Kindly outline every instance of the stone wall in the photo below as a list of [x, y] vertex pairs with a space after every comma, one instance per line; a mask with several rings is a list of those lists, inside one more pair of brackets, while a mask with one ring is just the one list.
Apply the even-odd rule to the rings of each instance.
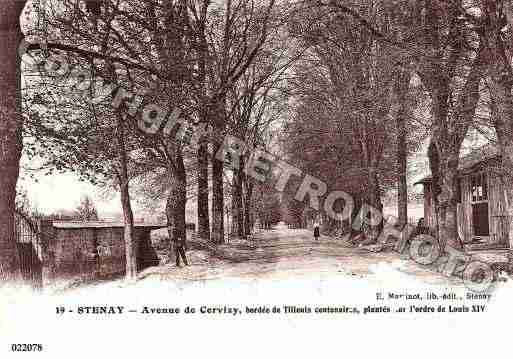
[[54, 278], [59, 280], [66, 279], [72, 279], [76, 277], [86, 276], [95, 270], [93, 269], [94, 261], [94, 255], [96, 250], [95, 241], [95, 230], [91, 229], [72, 229], [68, 230], [58, 229], [55, 232], [55, 236], [50, 243], [49, 250], [52, 253], [54, 274]]
[[[76, 228], [70, 229], [54, 228], [53, 237], [47, 241], [46, 282], [55, 283], [66, 283], [80, 281], [88, 281], [103, 278], [107, 278], [124, 274], [125, 270], [125, 257], [124, 232], [123, 228], [115, 227], [111, 228]], [[139, 247], [138, 260], [138, 269], [142, 270], [150, 266], [158, 265], [158, 258], [150, 242], [150, 230], [146, 228], [136, 228], [134, 235]]]

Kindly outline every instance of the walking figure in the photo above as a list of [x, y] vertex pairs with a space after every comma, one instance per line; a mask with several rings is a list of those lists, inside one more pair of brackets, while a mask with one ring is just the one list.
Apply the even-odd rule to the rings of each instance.
[[318, 240], [318, 239], [320, 235], [319, 225], [318, 221], [315, 221], [313, 228], [314, 234], [314, 239], [317, 240]]
[[424, 218], [420, 218], [418, 221], [416, 229], [416, 234], [429, 234], [429, 227], [426, 227]]
[[185, 239], [179, 237], [175, 244], [175, 248], [176, 266], [180, 268], [180, 257], [181, 257], [185, 265], [188, 266], [188, 263], [185, 252], [186, 250], [186, 246]]

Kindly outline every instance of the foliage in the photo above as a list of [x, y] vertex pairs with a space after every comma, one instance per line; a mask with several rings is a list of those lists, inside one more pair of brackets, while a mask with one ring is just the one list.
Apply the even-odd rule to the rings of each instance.
[[89, 221], [98, 221], [99, 219], [97, 210], [94, 202], [90, 196], [85, 196], [81, 199], [80, 203], [75, 210], [75, 218], [79, 220], [84, 222]]

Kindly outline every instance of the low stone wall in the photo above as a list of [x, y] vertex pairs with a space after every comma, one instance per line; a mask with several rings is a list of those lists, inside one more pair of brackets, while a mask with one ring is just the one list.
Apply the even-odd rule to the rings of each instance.
[[96, 230], [88, 229], [55, 230], [54, 238], [49, 243], [48, 250], [51, 254], [53, 271], [53, 280], [62, 280], [85, 279], [88, 277], [94, 277], [95, 267], [95, 253], [97, 249], [95, 244]]
[[[125, 254], [124, 231], [123, 227], [93, 228], [54, 228], [45, 230], [47, 234], [44, 242], [46, 260], [44, 261], [43, 280], [45, 284], [60, 284], [74, 282], [80, 282], [112, 277], [116, 275], [123, 275], [125, 271]], [[135, 229], [134, 238], [138, 246], [138, 270], [142, 270], [148, 267], [160, 264], [156, 253], [151, 244], [150, 236], [151, 228], [140, 227]]]

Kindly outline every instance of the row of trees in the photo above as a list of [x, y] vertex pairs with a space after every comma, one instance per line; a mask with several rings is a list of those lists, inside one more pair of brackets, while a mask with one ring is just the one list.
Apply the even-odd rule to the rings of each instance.
[[[16, 187], [23, 144], [28, 157], [44, 157], [47, 170], [73, 170], [89, 181], [114, 187], [120, 193], [124, 216], [129, 278], [135, 276], [135, 250], [131, 236], [133, 229], [132, 195], [135, 187], [164, 196], [171, 238], [185, 236], [185, 209], [188, 198], [196, 199], [200, 237], [221, 244], [225, 237], [224, 211], [227, 194], [231, 196], [234, 230], [241, 237], [249, 232], [256, 183], [239, 170], [250, 159], [241, 155], [239, 167], [213, 159], [228, 133], [254, 147], [270, 143], [269, 135], [276, 132], [275, 122], [288, 115], [283, 144], [287, 160], [335, 188], [351, 193], [357, 202], [381, 208], [381, 194], [399, 181], [400, 223], [406, 223], [406, 157], [429, 134], [429, 158], [435, 186], [440, 245], [458, 246], [456, 223], [457, 170], [461, 145], [471, 128], [484, 125], [494, 129], [501, 152], [508, 199], [513, 211], [513, 191], [509, 174], [513, 173], [513, 117], [511, 43], [513, 20], [510, 1], [438, 1], [250, 0], [227, 0], [221, 3], [208, 0], [79, 0], [35, 1], [24, 11], [24, 33], [37, 36], [45, 45], [29, 45], [29, 53], [39, 66], [19, 66], [18, 45], [23, 38], [19, 18], [25, 5], [23, 1], [6, 0], [0, 10], [0, 168], [0, 272], [3, 280], [12, 278], [18, 270], [13, 232]], [[293, 180], [281, 200], [286, 199], [287, 216], [305, 211], [301, 205], [287, 200], [298, 184]], [[182, 122], [171, 128], [165, 125], [163, 113]], [[200, 135], [191, 142], [189, 136], [190, 132]]]
[[[336, 6], [317, 6], [313, 12], [306, 2], [305, 8], [299, 8], [291, 24], [294, 36], [298, 37], [307, 49], [306, 55], [294, 66], [295, 74], [290, 90], [296, 100], [294, 111], [285, 128], [284, 150], [291, 162], [322, 181], [332, 190], [342, 190], [351, 195], [355, 201], [354, 218], [363, 203], [382, 211], [382, 197], [386, 191], [393, 188], [398, 182], [399, 212], [399, 225], [407, 223], [407, 184], [406, 179], [408, 154], [418, 150], [427, 133], [427, 128], [419, 118], [423, 113], [414, 113], [413, 108], [425, 106], [425, 98], [410, 68], [400, 61], [400, 54], [397, 49], [378, 39], [368, 28], [361, 26], [359, 19], [343, 15]], [[386, 2], [381, 3], [361, 1], [357, 11], [368, 17], [376, 31], [391, 31], [396, 41], [401, 37], [399, 24], [393, 24], [394, 14]], [[295, 222], [303, 222], [299, 216], [316, 217], [315, 213], [307, 214], [308, 210], [303, 204], [289, 203], [289, 213], [298, 217]], [[376, 226], [373, 233], [368, 232], [368, 236], [375, 237], [380, 226]], [[338, 221], [330, 220], [330, 226], [336, 226]], [[292, 184], [290, 193], [294, 193], [296, 188]]]
[[[136, 276], [136, 247], [133, 240], [134, 222], [132, 203], [134, 194], [142, 192], [164, 198], [170, 238], [185, 237], [186, 204], [188, 199], [196, 199], [200, 238], [219, 244], [225, 240], [224, 208], [227, 195], [231, 194], [234, 229], [238, 236], [246, 236], [251, 230], [252, 197], [256, 184], [242, 171], [247, 155], [241, 157], [242, 167], [232, 166], [230, 161], [217, 161], [213, 156], [222, 148], [224, 136], [232, 134], [250, 146], [265, 146], [267, 135], [286, 108], [281, 92], [287, 70], [297, 56], [292, 46], [286, 46], [287, 3], [273, 0], [229, 0], [220, 3], [207, 0], [105, 0], [87, 1], [65, 0], [49, 2], [35, 0], [25, 8], [23, 30], [30, 44], [21, 64], [17, 49], [23, 37], [18, 19], [25, 4], [15, 0], [1, 11], [2, 30], [10, 47], [2, 50], [4, 79], [0, 93], [13, 102], [2, 104], [2, 166], [7, 175], [2, 177], [2, 221], [0, 271], [6, 280], [17, 273], [13, 229], [15, 190], [23, 144], [28, 159], [44, 159], [41, 168], [49, 174], [62, 171], [74, 171], [84, 180], [117, 190], [120, 194], [124, 220], [128, 279]], [[177, 121], [174, 126], [166, 125], [165, 116]], [[23, 71], [23, 83], [18, 75]]]
[[[457, 171], [462, 143], [473, 128], [486, 132], [491, 127], [502, 155], [502, 175], [508, 198], [509, 212], [513, 213], [511, 168], [512, 162], [512, 55], [513, 14], [510, 1], [477, 1], [352, 1], [301, 1], [301, 9], [317, 15], [313, 22], [307, 22], [299, 16], [296, 26], [303, 41], [311, 44], [310, 59], [296, 70], [301, 81], [296, 87], [297, 111], [288, 128], [288, 154], [299, 163], [306, 163], [310, 171], [317, 174], [333, 187], [343, 189], [377, 208], [381, 208], [380, 194], [390, 186], [389, 178], [398, 181], [399, 220], [403, 225], [406, 220], [406, 156], [422, 138], [422, 128], [427, 128], [429, 137], [428, 155], [435, 189], [435, 200], [440, 246], [462, 247], [458, 240], [456, 217], [457, 189]], [[322, 177], [327, 168], [337, 168], [340, 174], [333, 179]], [[321, 126], [313, 118], [323, 120]], [[296, 151], [306, 146], [307, 151]], [[321, 139], [312, 144], [312, 138]]]

